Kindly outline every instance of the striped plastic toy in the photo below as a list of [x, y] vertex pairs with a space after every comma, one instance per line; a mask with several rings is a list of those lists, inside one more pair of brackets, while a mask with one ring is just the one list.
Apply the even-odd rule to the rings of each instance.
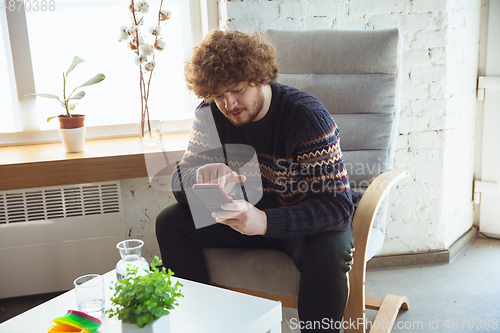
[[100, 320], [94, 317], [88, 315], [82, 312], [73, 310], [69, 310], [66, 315], [60, 317], [53, 320], [54, 325], [49, 329], [48, 333], [86, 333], [94, 331], [98, 329], [102, 324]]

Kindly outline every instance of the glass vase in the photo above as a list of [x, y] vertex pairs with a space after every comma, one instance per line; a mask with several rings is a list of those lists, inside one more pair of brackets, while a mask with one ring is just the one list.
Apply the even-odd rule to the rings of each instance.
[[139, 122], [139, 132], [141, 144], [143, 146], [149, 146], [162, 145], [163, 141], [162, 142], [161, 124], [161, 120], [146, 120], [143, 122]]
[[118, 281], [124, 278], [127, 272], [127, 268], [131, 268], [138, 267], [138, 275], [146, 276], [149, 269], [149, 265], [147, 261], [141, 256], [144, 243], [142, 240], [134, 239], [120, 241], [116, 246], [118, 248], [120, 255], [122, 259], [118, 262], [115, 269], [117, 278]]

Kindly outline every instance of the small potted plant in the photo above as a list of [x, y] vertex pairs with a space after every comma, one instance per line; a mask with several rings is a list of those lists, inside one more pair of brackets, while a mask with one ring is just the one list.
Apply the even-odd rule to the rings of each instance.
[[71, 101], [80, 100], [85, 96], [85, 91], [80, 91], [75, 94], [76, 90], [80, 88], [98, 83], [104, 80], [105, 76], [101, 73], [97, 74], [90, 79], [75, 88], [68, 95], [66, 89], [66, 85], [69, 73], [80, 63], [84, 62], [84, 60], [76, 55], [73, 59], [71, 64], [66, 72], [63, 72], [63, 94], [62, 98], [53, 94], [41, 93], [32, 93], [24, 95], [26, 96], [38, 96], [57, 100], [65, 110], [65, 113], [60, 115], [47, 118], [47, 122], [57, 117], [60, 123], [60, 127], [59, 132], [61, 136], [66, 152], [78, 152], [83, 150], [85, 138], [85, 131], [84, 120], [85, 116], [80, 114], [71, 114], [70, 111], [75, 109], [77, 103], [71, 103]]
[[114, 284], [114, 294], [110, 301], [116, 307], [106, 310], [109, 318], [116, 317], [122, 321], [122, 332], [148, 332], [152, 333], [163, 332], [168, 332], [170, 328], [170, 319], [168, 315], [173, 308], [178, 305], [176, 298], [183, 297], [178, 288], [183, 286], [179, 281], [173, 284], [170, 278], [174, 273], [169, 269], [167, 273], [163, 266], [161, 270], [156, 266], [161, 265], [161, 261], [155, 256], [154, 260], [150, 265], [152, 270], [146, 271], [147, 275], [139, 275], [137, 267], [131, 268], [127, 268], [127, 273], [125, 277]]

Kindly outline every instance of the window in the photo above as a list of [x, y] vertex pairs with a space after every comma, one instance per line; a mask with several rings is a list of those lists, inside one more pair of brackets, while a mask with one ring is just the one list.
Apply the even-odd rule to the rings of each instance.
[[[33, 72], [33, 80], [36, 92], [62, 95], [62, 72], [66, 71], [75, 54], [86, 60], [68, 75], [68, 88], [72, 89], [98, 73], [106, 74], [106, 79], [98, 84], [82, 88], [86, 93], [73, 112], [86, 114], [86, 127], [98, 126], [121, 125], [124, 131], [130, 131], [140, 118], [139, 68], [134, 63], [135, 53], [129, 49], [127, 42], [118, 42], [120, 25], [131, 25], [131, 14], [128, 8], [129, 0], [65, 0], [43, 1], [46, 6], [42, 8], [42, 1], [24, 0], [27, 35], [15, 38], [28, 38]], [[167, 46], [162, 52], [155, 51], [156, 68], [152, 78], [149, 102], [150, 118], [164, 121], [191, 118], [194, 110], [199, 101], [185, 86], [183, 67], [192, 47], [201, 34], [200, 0], [163, 0], [163, 8], [171, 11], [172, 16], [162, 28], [161, 34]], [[24, 132], [30, 132], [30, 138], [36, 138], [32, 134], [33, 130], [40, 132], [38, 136], [47, 139], [45, 132], [54, 132], [58, 125], [56, 119], [47, 124], [45, 118], [59, 114], [64, 111], [57, 101], [40, 97], [30, 106], [27, 100], [12, 98], [6, 96], [16, 96], [16, 82], [12, 76], [19, 78], [9, 59], [10, 49], [0, 49], [0, 69], [10, 74], [0, 78], [0, 84], [9, 89], [2, 89], [2, 100], [7, 102], [7, 108], [3, 103], [2, 120], [0, 127], [0, 144], [6, 135], [1, 133], [20, 132], [10, 136], [22, 137]], [[149, 27], [156, 24], [160, 0], [149, 0], [149, 10], [142, 30], [148, 34]], [[7, 26], [2, 16], [2, 37], [4, 42], [0, 47], [9, 46], [9, 33], [5, 31]], [[20, 20], [18, 15], [10, 15], [6, 7], [7, 21]], [[16, 122], [16, 113], [29, 114]], [[23, 8], [18, 0], [16, 10]], [[12, 51], [16, 56], [15, 45]]]
[[7, 59], [9, 54], [6, 50], [6, 46], [9, 40], [7, 24], [5, 17], [5, 13], [0, 12], [0, 100], [2, 104], [0, 114], [1, 119], [0, 124], [0, 133], [8, 132], [15, 128], [15, 125], [13, 117], [13, 112], [9, 112], [6, 110], [12, 110], [13, 106], [14, 93], [11, 88], [13, 82], [11, 82], [12, 75], [8, 75], [9, 67], [7, 64], [8, 60]]

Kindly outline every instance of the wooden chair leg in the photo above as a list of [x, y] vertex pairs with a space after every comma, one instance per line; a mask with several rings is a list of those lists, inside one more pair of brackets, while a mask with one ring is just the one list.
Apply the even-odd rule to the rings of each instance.
[[407, 310], [409, 309], [409, 302], [406, 296], [401, 296], [388, 294], [382, 301], [379, 309], [371, 328], [370, 333], [387, 333], [391, 332], [393, 326], [399, 312], [400, 308]]
[[[364, 279], [361, 269], [353, 265], [353, 269], [349, 273], [349, 295], [347, 305], [344, 314], [344, 325], [343, 323], [344, 333], [366, 333], [365, 312], [365, 298]], [[356, 262], [356, 257], [353, 261]]]

